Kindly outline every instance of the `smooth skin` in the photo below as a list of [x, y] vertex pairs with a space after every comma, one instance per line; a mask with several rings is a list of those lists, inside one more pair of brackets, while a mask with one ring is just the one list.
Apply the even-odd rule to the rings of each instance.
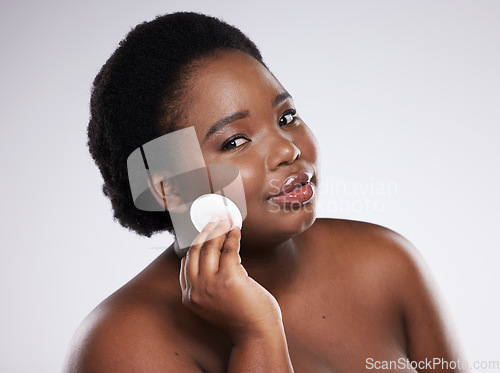
[[[65, 372], [343, 372], [384, 371], [376, 366], [385, 362], [423, 361], [441, 358], [448, 362], [464, 360], [442, 303], [426, 267], [416, 250], [408, 241], [393, 231], [373, 224], [336, 219], [316, 219], [315, 214], [316, 195], [310, 202], [292, 210], [275, 204], [268, 198], [288, 175], [303, 170], [313, 172], [312, 184], [318, 185], [318, 146], [310, 130], [294, 110], [293, 100], [270, 72], [250, 56], [236, 51], [224, 51], [196, 63], [196, 71], [190, 78], [182, 127], [194, 125], [206, 164], [232, 164], [239, 168], [245, 191], [247, 214], [242, 230], [231, 227], [230, 220], [212, 221], [195, 239], [182, 261], [174, 244], [142, 272], [99, 305], [84, 321], [75, 335], [65, 366]], [[209, 128], [220, 119], [232, 117], [229, 124], [204, 141]], [[391, 368], [390, 372], [454, 372], [439, 366], [432, 369]]]

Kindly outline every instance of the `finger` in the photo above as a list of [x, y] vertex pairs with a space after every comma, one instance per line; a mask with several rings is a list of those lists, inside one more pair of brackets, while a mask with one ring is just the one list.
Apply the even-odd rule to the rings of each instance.
[[192, 247], [199, 245], [201, 245], [205, 242], [208, 235], [215, 227], [220, 220], [220, 218], [218, 217], [213, 217], [210, 221], [203, 229], [195, 238], [192, 243], [191, 246]]
[[184, 275], [186, 282], [186, 286], [188, 287], [192, 286], [198, 275], [199, 269], [198, 271], [199, 265], [199, 249], [197, 249], [193, 245], [188, 251], [185, 257]]
[[200, 267], [199, 272], [200, 276], [204, 276], [216, 273], [219, 269], [221, 249], [226, 239], [226, 232], [229, 231], [231, 223], [228, 219], [222, 219], [207, 237], [206, 242], [201, 246], [199, 263]]
[[194, 239], [186, 255], [185, 271], [186, 281], [187, 286], [192, 285], [192, 281], [196, 279], [199, 273], [199, 259], [201, 247], [205, 243], [206, 239], [209, 234], [215, 227], [219, 220], [219, 218], [213, 218]]
[[231, 222], [228, 217], [224, 217], [219, 221], [211, 232], [210, 231], [206, 239], [207, 242], [212, 240], [217, 239], [223, 242], [224, 241], [227, 234], [230, 231], [231, 227]]
[[229, 233], [223, 245], [220, 256], [219, 271], [229, 271], [233, 270], [238, 267], [241, 263], [241, 258], [239, 254], [241, 237], [241, 233], [240, 228], [236, 226]]
[[181, 264], [179, 276], [179, 281], [181, 289], [182, 292], [184, 293], [186, 289], [186, 284], [185, 269], [185, 265], [186, 259], [184, 256], [181, 261]]

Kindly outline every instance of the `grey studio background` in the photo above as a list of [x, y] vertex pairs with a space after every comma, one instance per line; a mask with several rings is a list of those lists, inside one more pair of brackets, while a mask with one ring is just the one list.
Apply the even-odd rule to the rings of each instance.
[[300, 114], [315, 134], [321, 146], [321, 208], [318, 215], [368, 221], [392, 228], [410, 240], [425, 257], [447, 302], [465, 346], [468, 360], [499, 360], [500, 265], [498, 234], [500, 223], [499, 169], [500, 71], [500, 2], [495, 0], [347, 1], [270, 2], [190, 1], [99, 1], [79, 2], [47, 1], [2, 1], [0, 6], [1, 52], [1, 160], [2, 180], [0, 281], [2, 301], [0, 315], [0, 369], [5, 372], [59, 372], [70, 338], [82, 320], [97, 304], [139, 272], [173, 241], [167, 234], [142, 239], [113, 222], [110, 204], [101, 193], [101, 178], [86, 149], [89, 93], [92, 79], [120, 41], [133, 26], [156, 15], [179, 10], [194, 10], [217, 16], [242, 29], [260, 48], [267, 64], [294, 97]]

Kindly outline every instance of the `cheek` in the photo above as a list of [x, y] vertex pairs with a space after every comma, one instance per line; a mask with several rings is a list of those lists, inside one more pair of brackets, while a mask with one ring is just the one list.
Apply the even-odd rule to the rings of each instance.
[[244, 162], [238, 162], [238, 166], [240, 173], [244, 189], [246, 206], [247, 211], [246, 222], [247, 225], [252, 226], [261, 222], [267, 214], [267, 202], [266, 198], [271, 191], [263, 160], [259, 153], [251, 154], [247, 153]]
[[238, 166], [240, 173], [244, 189], [247, 206], [248, 205], [260, 198], [262, 194], [263, 186], [264, 175], [262, 174], [262, 170], [258, 170], [258, 169], [252, 166], [250, 162]]

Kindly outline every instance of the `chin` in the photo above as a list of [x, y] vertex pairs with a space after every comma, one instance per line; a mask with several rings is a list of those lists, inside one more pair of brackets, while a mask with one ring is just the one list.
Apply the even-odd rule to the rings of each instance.
[[300, 207], [302, 209], [293, 211], [288, 211], [281, 213], [277, 219], [280, 226], [286, 235], [293, 236], [303, 233], [305, 231], [313, 225], [316, 219], [316, 211], [314, 202], [312, 202]]
[[261, 239], [264, 241], [272, 241], [276, 240], [283, 241], [288, 239], [303, 232], [313, 225], [316, 219], [316, 210], [314, 201], [299, 207], [289, 208], [280, 207], [280, 210], [274, 210], [268, 211], [265, 215], [255, 216], [248, 216], [243, 223], [242, 235], [248, 235], [252, 236], [251, 241], [257, 241]]

